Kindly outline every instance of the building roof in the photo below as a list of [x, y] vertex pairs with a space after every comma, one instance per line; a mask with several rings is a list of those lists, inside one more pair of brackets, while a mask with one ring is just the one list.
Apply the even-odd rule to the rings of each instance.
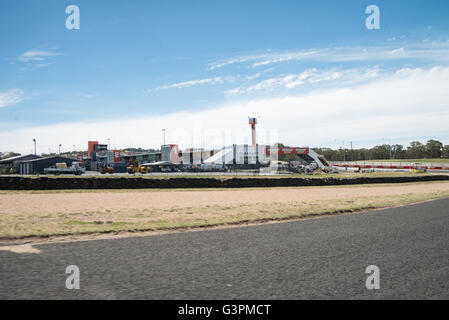
[[29, 155], [21, 155], [8, 158], [0, 160], [0, 163], [7, 163], [12, 162], [18, 160], [20, 160], [22, 158], [30, 157], [42, 158], [42, 157], [37, 155], [31, 154], [27, 154]]
[[23, 161], [24, 163], [35, 162], [44, 160], [51, 159], [55, 158], [68, 160], [73, 161], [77, 161], [77, 159], [67, 158], [69, 157], [55, 156], [49, 156], [45, 157], [42, 157], [35, 159]]
[[157, 154], [161, 154], [161, 152], [159, 151], [154, 151], [156, 152], [151, 152], [135, 153], [123, 153], [119, 156], [123, 157], [127, 157], [142, 156]]

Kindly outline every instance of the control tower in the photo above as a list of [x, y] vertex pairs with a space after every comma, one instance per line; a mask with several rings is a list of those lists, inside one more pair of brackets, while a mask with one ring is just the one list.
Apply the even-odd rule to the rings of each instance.
[[255, 118], [249, 118], [249, 124], [251, 125], [252, 135], [252, 145], [255, 146], [256, 146], [256, 129], [257, 119]]

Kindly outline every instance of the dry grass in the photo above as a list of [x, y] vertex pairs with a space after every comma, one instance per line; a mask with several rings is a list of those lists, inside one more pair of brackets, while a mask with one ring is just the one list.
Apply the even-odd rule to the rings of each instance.
[[[174, 201], [151, 205], [151, 199], [135, 207], [128, 205], [93, 208], [89, 210], [78, 207], [72, 210], [70, 206], [60, 210], [56, 207], [27, 210], [25, 203], [31, 197], [48, 196], [48, 194], [10, 193], [0, 195], [0, 204], [8, 196], [23, 197], [24, 203], [17, 205], [14, 212], [0, 208], [0, 239], [14, 239], [30, 237], [46, 237], [60, 235], [68, 235], [130, 231], [167, 230], [206, 227], [224, 225], [283, 220], [333, 214], [338, 214], [413, 203], [438, 198], [449, 197], [449, 182], [413, 184], [353, 187], [349, 186], [337, 188], [321, 187], [243, 190], [179, 192], [170, 194]], [[176, 197], [180, 199], [202, 196], [204, 201], [185, 202], [181, 205], [172, 205], [169, 203], [177, 204]], [[96, 191], [96, 197], [108, 203], [108, 196], [115, 196], [110, 192]], [[224, 197], [231, 197], [240, 192], [241, 200], [235, 201], [219, 201]], [[158, 196], [158, 193], [143, 192], [138, 195]], [[59, 193], [51, 196], [67, 196]], [[273, 200], [279, 197], [279, 201]]]

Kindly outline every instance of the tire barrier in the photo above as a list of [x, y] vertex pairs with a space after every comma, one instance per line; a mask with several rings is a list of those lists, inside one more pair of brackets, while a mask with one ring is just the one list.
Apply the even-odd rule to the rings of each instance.
[[430, 175], [424, 176], [384, 177], [335, 178], [311, 178], [307, 177], [301, 178], [278, 177], [268, 178], [163, 178], [129, 177], [110, 177], [106, 178], [84, 177], [36, 177], [0, 176], [0, 190], [52, 190], [75, 189], [170, 189], [180, 188], [182, 189], [191, 188], [247, 188], [272, 187], [326, 186], [343, 185], [371, 184], [423, 182], [432, 181], [449, 181], [449, 175]]

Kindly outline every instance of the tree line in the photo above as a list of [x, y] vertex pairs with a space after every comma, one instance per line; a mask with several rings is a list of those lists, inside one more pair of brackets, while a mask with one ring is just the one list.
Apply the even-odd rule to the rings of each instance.
[[405, 159], [435, 159], [442, 158], [449, 159], [449, 145], [444, 145], [440, 141], [431, 139], [424, 144], [419, 141], [411, 141], [408, 147], [398, 144], [391, 145], [387, 144], [377, 145], [371, 148], [352, 149], [342, 148], [336, 150], [329, 148], [312, 148], [318, 153], [323, 155], [328, 161], [353, 161], [376, 160]]

